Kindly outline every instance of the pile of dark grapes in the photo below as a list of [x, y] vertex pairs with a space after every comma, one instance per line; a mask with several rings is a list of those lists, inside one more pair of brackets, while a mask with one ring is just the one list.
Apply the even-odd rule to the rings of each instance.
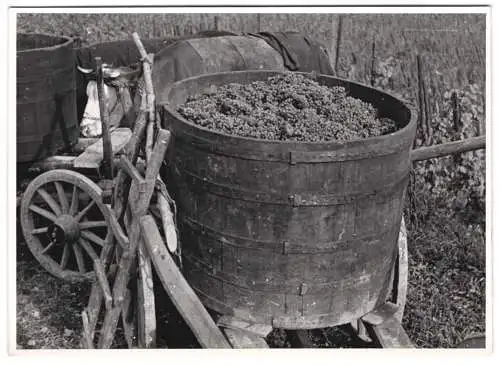
[[290, 72], [270, 77], [265, 81], [258, 81], [248, 84], [232, 83], [217, 87], [213, 86], [205, 89], [176, 109], [186, 119], [202, 127], [232, 135], [270, 140], [310, 142], [347, 141], [386, 134], [396, 130], [395, 122], [386, 118], [378, 118], [376, 109], [370, 104], [349, 96], [343, 87], [329, 87], [320, 85], [315, 79], [315, 75], [304, 75]]

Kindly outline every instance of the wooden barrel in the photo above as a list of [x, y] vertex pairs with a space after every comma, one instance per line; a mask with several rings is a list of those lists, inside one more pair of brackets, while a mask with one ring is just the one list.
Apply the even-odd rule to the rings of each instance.
[[72, 38], [39, 34], [21, 34], [17, 33], [17, 162], [27, 162], [39, 160], [55, 154], [66, 147], [76, 143], [79, 132], [76, 107], [75, 65], [75, 58]]
[[410, 169], [409, 155], [416, 129], [416, 113], [409, 105], [393, 96], [367, 86], [328, 76], [319, 76], [318, 81], [325, 86], [344, 86], [351, 95], [373, 104], [382, 116], [394, 119], [400, 127], [396, 133], [344, 143], [310, 143], [269, 141], [231, 136], [211, 131], [188, 122], [176, 112], [176, 107], [210, 84], [248, 83], [275, 75], [277, 71], [245, 71], [198, 76], [173, 84], [166, 92], [168, 102], [163, 109], [163, 124], [173, 132], [172, 146], [167, 154], [168, 168], [166, 179], [177, 203], [183, 256], [183, 271], [187, 279], [206, 306], [222, 313], [281, 328], [294, 329], [317, 328], [347, 323], [364, 315], [385, 300], [397, 251], [397, 240], [402, 214], [404, 196]]

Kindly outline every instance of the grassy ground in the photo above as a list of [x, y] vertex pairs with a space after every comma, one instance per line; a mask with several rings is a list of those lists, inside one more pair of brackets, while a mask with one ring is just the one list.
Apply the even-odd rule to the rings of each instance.
[[[451, 177], [449, 171], [443, 170], [448, 180], [424, 177], [425, 171], [438, 168], [432, 164], [415, 166], [417, 177], [409, 190], [409, 199], [404, 215], [408, 224], [409, 270], [408, 299], [403, 324], [411, 339], [418, 347], [441, 348], [453, 347], [467, 335], [485, 330], [485, 249], [484, 216], [484, 159], [469, 156], [476, 170], [466, 169], [464, 174]], [[446, 93], [453, 89], [468, 90], [473, 83], [479, 85], [463, 108], [464, 121], [482, 123], [476, 109], [484, 111], [485, 57], [485, 20], [483, 15], [392, 15], [360, 14], [343, 17], [343, 35], [339, 55], [339, 74], [367, 83], [371, 69], [371, 45], [374, 40], [377, 64], [379, 69], [378, 86], [401, 95], [416, 103], [417, 89], [415, 57], [417, 52], [423, 55], [434, 126], [442, 132], [441, 124], [452, 123], [446, 109]], [[51, 277], [33, 260], [26, 247], [20, 241], [17, 272], [17, 300], [18, 344], [20, 348], [75, 348], [79, 342], [80, 313], [87, 300], [88, 288], [84, 286], [71, 286]], [[181, 33], [213, 28], [214, 15], [118, 14], [90, 15], [52, 14], [26, 14], [18, 18], [18, 30], [81, 36], [83, 44], [129, 37], [132, 31], [138, 31], [143, 38], [172, 35], [172, 24], [179, 24]], [[323, 42], [332, 52], [338, 16], [330, 14], [313, 15], [267, 14], [259, 17], [262, 30], [284, 30], [299, 29]], [[158, 315], [159, 347], [168, 344], [173, 347], [198, 347], [189, 331], [181, 331], [183, 335], [173, 337], [168, 326], [186, 327], [166, 299]], [[360, 346], [344, 328], [312, 331], [313, 339], [318, 347]], [[240, 32], [253, 32], [258, 30], [258, 15], [219, 14], [220, 28]], [[290, 342], [281, 331], [275, 331], [269, 338], [272, 347], [290, 347]], [[450, 201], [465, 193], [463, 209], [450, 206]]]

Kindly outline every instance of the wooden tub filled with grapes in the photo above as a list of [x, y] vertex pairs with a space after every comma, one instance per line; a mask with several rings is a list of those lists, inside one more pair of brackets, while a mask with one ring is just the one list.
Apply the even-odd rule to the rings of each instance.
[[220, 314], [219, 326], [244, 330], [242, 345], [258, 346], [267, 331], [253, 332], [249, 328], [290, 330], [307, 346], [307, 330], [349, 324], [361, 339], [386, 347], [413, 347], [401, 324], [406, 297], [407, 281], [407, 257], [406, 234], [402, 211], [412, 161], [484, 147], [484, 138], [412, 150], [417, 124], [417, 113], [411, 105], [394, 96], [358, 83], [323, 75], [268, 71], [243, 71], [198, 76], [175, 83], [163, 93], [163, 123], [172, 133], [172, 143], [167, 155], [166, 181], [177, 205], [184, 277], [204, 306]]
[[[287, 329], [302, 330], [352, 323], [360, 333], [365, 331], [367, 322], [371, 330], [388, 322], [399, 329], [406, 290], [406, 252], [402, 214], [404, 196], [410, 169], [410, 154], [416, 129], [416, 114], [411, 106], [395, 97], [363, 85], [328, 76], [267, 71], [246, 71], [193, 77], [172, 85], [164, 94], [163, 123], [172, 133], [172, 144], [167, 154], [168, 170], [165, 179], [177, 205], [184, 276], [204, 305], [222, 314], [246, 322]], [[383, 318], [383, 322], [370, 320], [374, 315]], [[401, 332], [398, 340], [410, 344]]]

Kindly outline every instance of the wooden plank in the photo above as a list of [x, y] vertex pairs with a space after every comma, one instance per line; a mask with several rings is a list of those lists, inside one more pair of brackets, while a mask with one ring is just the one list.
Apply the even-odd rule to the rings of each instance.
[[95, 143], [100, 139], [98, 138], [79, 138], [77, 142], [73, 147], [73, 152], [77, 153], [81, 153], [85, 151], [86, 148]]
[[207, 311], [174, 262], [160, 235], [158, 228], [153, 218], [149, 215], [141, 217], [141, 227], [145, 243], [157, 272], [160, 279], [166, 291], [179, 312], [195, 335], [202, 347], [207, 348], [230, 348], [231, 346], [224, 337]]
[[224, 328], [223, 330], [226, 336], [234, 349], [243, 349], [266, 348], [270, 348], [265, 340], [265, 339], [259, 336], [250, 334], [248, 332], [236, 329]]
[[452, 142], [434, 145], [433, 146], [418, 148], [411, 151], [411, 161], [416, 161], [425, 160], [433, 158], [440, 157], [447, 155], [471, 151], [473, 150], [482, 149], [486, 147], [486, 136], [482, 136], [474, 137], [468, 139]]
[[272, 330], [272, 326], [268, 324], [256, 323], [251, 322], [232, 316], [221, 316], [217, 321], [217, 325], [220, 327], [240, 330], [248, 333], [252, 335], [258, 336], [264, 338], [269, 335]]
[[362, 317], [362, 320], [372, 325], [379, 325], [383, 323], [386, 319], [392, 318], [397, 311], [399, 307], [393, 303], [387, 302]]
[[398, 258], [396, 262], [397, 285], [396, 290], [397, 290], [396, 295], [395, 301], [398, 308], [394, 316], [401, 324], [403, 318], [404, 310], [406, 303], [408, 284], [408, 257], [407, 238], [407, 234], [405, 222], [403, 217], [401, 222], [400, 231], [398, 239]]
[[387, 302], [361, 318], [366, 326], [369, 334], [378, 345], [384, 348], [413, 348], [414, 346], [403, 328], [401, 324], [395, 316], [398, 309], [398, 306], [392, 303]]
[[376, 343], [383, 348], [413, 348], [415, 347], [409, 338], [402, 326], [394, 316], [388, 320], [384, 321], [382, 324], [374, 326], [370, 325], [367, 325], [368, 330]]
[[154, 289], [151, 260], [147, 251], [141, 238], [138, 249], [139, 274], [137, 280], [137, 313], [138, 323], [137, 327], [138, 331], [138, 342], [140, 348], [156, 348], [156, 325], [155, 302]]
[[[103, 160], [103, 141], [104, 140], [100, 139], [95, 143], [86, 148], [84, 152], [74, 159], [73, 164], [74, 168], [99, 168], [100, 164]], [[128, 128], [119, 128], [111, 132], [111, 144], [113, 152], [116, 153], [120, 152], [128, 143], [132, 135], [132, 131]]]
[[29, 167], [28, 172], [33, 173], [38, 173], [51, 170], [58, 169], [73, 169], [73, 163], [77, 156], [52, 156], [40, 161], [36, 161], [33, 165]]

